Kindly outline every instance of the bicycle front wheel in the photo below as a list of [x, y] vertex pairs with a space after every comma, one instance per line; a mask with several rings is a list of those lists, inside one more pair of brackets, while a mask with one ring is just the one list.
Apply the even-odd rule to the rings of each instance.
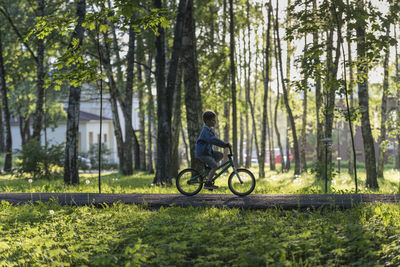
[[230, 190], [235, 194], [239, 196], [245, 196], [249, 194], [254, 190], [256, 182], [254, 175], [248, 170], [246, 169], [237, 169], [237, 174], [234, 172], [231, 173], [228, 180], [228, 185]]
[[178, 175], [176, 179], [176, 186], [180, 193], [181, 193], [188, 196], [192, 196], [198, 193], [202, 189], [203, 183], [203, 178], [199, 172], [197, 170], [188, 168], [181, 171]]

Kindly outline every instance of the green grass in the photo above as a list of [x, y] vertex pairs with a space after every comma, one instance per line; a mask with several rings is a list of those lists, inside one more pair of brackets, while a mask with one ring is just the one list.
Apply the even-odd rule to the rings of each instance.
[[[319, 210], [310, 209], [306, 211], [271, 209], [261, 211], [207, 207], [199, 208], [186, 208], [176, 207], [149, 209], [144, 205], [129, 205], [118, 203], [100, 209], [92, 206], [75, 207], [61, 206], [54, 201], [14, 206], [6, 202], [0, 203], [0, 266], [280, 266], [341, 266], [346, 265], [369, 266], [383, 265], [400, 266], [400, 204], [386, 204], [362, 205], [346, 210], [329, 209]], [[0, 192], [98, 192], [97, 174], [82, 174], [79, 186], [64, 186], [62, 179], [28, 181], [28, 177], [19, 178], [8, 175], [0, 176]], [[258, 179], [255, 193], [323, 193], [323, 183], [310, 174], [294, 177], [293, 173], [280, 174], [268, 171], [265, 178], [258, 178], [257, 169], [251, 169]], [[104, 193], [179, 193], [174, 186], [167, 187], [151, 186], [153, 175], [138, 172], [131, 176], [123, 176], [114, 173], [102, 175], [102, 187]], [[386, 170], [384, 179], [379, 180], [380, 189], [373, 193], [398, 193], [399, 177], [398, 171]], [[343, 173], [331, 182], [331, 192], [342, 193], [352, 192], [354, 186], [351, 178]], [[212, 193], [231, 193], [227, 187], [227, 176], [217, 182], [222, 187]], [[360, 188], [362, 192], [372, 192], [364, 187], [365, 174], [360, 173]], [[200, 193], [209, 193], [204, 190]]]
[[52, 202], [35, 205], [12, 206], [6, 203], [0, 204], [0, 266], [194, 266], [341, 266], [346, 265], [369, 266], [383, 265], [398, 266], [400, 262], [400, 205], [366, 205], [347, 210], [309, 210], [304, 212], [273, 209], [261, 211], [215, 208], [185, 208], [175, 207], [150, 210], [142, 206], [118, 204], [100, 209], [91, 206], [77, 207], [64, 207]]
[[[301, 176], [295, 177], [293, 171], [286, 173], [280, 173], [273, 171], [266, 171], [266, 178], [258, 178], [258, 168], [251, 168], [252, 171], [256, 177], [257, 183], [253, 194], [305, 194], [324, 193], [325, 189], [325, 183], [323, 179], [317, 179], [314, 174], [304, 172]], [[98, 174], [94, 173], [85, 173], [80, 175], [80, 184], [76, 186], [66, 186], [61, 177], [48, 180], [44, 179], [33, 180], [32, 184], [28, 182], [29, 177], [17, 177], [10, 175], [0, 175], [0, 192], [91, 192], [93, 193], [98, 192]], [[117, 173], [102, 174], [102, 193], [179, 193], [175, 186], [174, 181], [172, 186], [158, 186], [152, 185], [154, 174], [149, 174], [145, 172], [136, 172], [130, 176], [123, 176]], [[378, 181], [380, 188], [377, 190], [367, 189], [365, 185], [366, 174], [359, 170], [358, 175], [358, 185], [359, 193], [399, 193], [400, 172], [397, 170], [386, 170], [384, 174], [385, 178]], [[329, 185], [329, 193], [355, 193], [354, 179], [349, 176], [344, 168], [340, 174], [336, 173]], [[220, 188], [211, 192], [207, 190], [203, 190], [199, 193], [212, 193], [231, 194], [227, 184], [229, 172], [219, 178], [216, 183]], [[86, 184], [87, 179], [90, 183]]]

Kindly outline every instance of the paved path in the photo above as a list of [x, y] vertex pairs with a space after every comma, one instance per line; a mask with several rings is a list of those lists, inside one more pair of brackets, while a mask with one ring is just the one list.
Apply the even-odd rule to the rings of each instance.
[[102, 203], [110, 204], [118, 202], [129, 204], [144, 204], [150, 207], [173, 206], [181, 206], [185, 207], [192, 206], [209, 206], [235, 208], [258, 209], [264, 209], [274, 207], [280, 207], [284, 209], [296, 209], [315, 208], [335, 206], [341, 208], [349, 208], [362, 203], [373, 203], [377, 202], [386, 203], [399, 203], [400, 199], [400, 194], [324, 194], [314, 195], [308, 194], [304, 195], [286, 194], [254, 194], [244, 197], [239, 197], [232, 194], [199, 194], [195, 196], [189, 197], [178, 194], [109, 194], [85, 193], [0, 193], [0, 201], [6, 201], [15, 204], [20, 204], [39, 201], [47, 201], [54, 199], [63, 205], [87, 205], [88, 203], [101, 206]]

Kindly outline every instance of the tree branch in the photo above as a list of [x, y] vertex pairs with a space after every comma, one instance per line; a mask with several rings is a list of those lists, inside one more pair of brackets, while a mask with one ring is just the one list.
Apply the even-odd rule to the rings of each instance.
[[4, 9], [0, 7], [0, 11], [7, 19], [15, 32], [17, 35], [21, 40], [24, 45], [30, 53], [32, 57], [35, 61], [37, 63], [38, 63], [38, 59], [33, 52], [29, 46], [24, 40], [24, 39], [18, 29], [17, 29], [10, 16]]

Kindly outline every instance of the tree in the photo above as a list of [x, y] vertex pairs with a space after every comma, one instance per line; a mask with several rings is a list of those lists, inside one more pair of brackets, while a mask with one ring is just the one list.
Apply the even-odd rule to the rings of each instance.
[[[306, 137], [307, 123], [307, 112], [308, 108], [307, 105], [308, 81], [308, 77], [307, 73], [305, 69], [307, 68], [306, 64], [307, 50], [307, 34], [305, 34], [304, 37], [304, 43], [303, 58], [302, 62], [303, 76], [302, 86], [303, 94], [303, 107], [302, 122], [300, 143], [300, 152], [301, 170], [306, 172], [307, 168], [306, 147], [307, 141]], [[305, 2], [305, 11], [307, 14], [307, 2]]]
[[231, 88], [232, 110], [232, 144], [235, 164], [237, 165], [238, 161], [238, 156], [237, 158], [238, 153], [237, 130], [237, 111], [236, 88], [236, 78], [235, 55], [235, 27], [233, 5], [233, 0], [229, 0], [229, 7], [230, 23], [229, 28], [230, 26], [230, 59], [231, 81]]
[[[348, 86], [350, 90], [350, 100], [349, 111], [353, 108], [354, 104], [353, 90], [354, 84], [354, 78], [353, 63], [351, 49], [352, 40], [351, 38], [352, 34], [352, 30], [348, 21], [347, 24], [347, 44], [348, 54], [349, 76], [349, 81]], [[348, 147], [349, 162], [348, 173], [351, 175], [356, 172], [355, 167], [354, 169], [355, 153], [354, 142], [352, 142], [352, 146]], [[352, 133], [352, 128], [349, 132], [347, 139], [354, 139], [354, 137]], [[347, 12], [350, 13], [350, 7], [349, 0], [347, 0]], [[351, 123], [351, 119], [349, 115], [349, 124]]]
[[153, 145], [153, 139], [152, 135], [153, 131], [152, 124], [153, 126], [153, 118], [155, 118], [154, 111], [154, 104], [152, 92], [151, 71], [153, 59], [153, 55], [152, 52], [149, 52], [148, 59], [148, 68], [145, 69], [145, 76], [147, 91], [147, 117], [148, 121], [147, 126], [147, 164], [146, 168], [149, 173], [154, 173], [153, 162], [153, 149], [152, 151]]
[[365, 155], [365, 160], [367, 176], [366, 183], [367, 187], [372, 188], [378, 188], [376, 168], [376, 163], [374, 143], [371, 130], [369, 114], [369, 103], [368, 80], [368, 61], [366, 53], [367, 52], [366, 41], [366, 33], [365, 24], [363, 20], [366, 13], [364, 9], [364, 0], [357, 0], [355, 10], [356, 14], [358, 14], [356, 26], [357, 46], [357, 71], [358, 91], [359, 103], [361, 115], [361, 126]]
[[[37, 59], [37, 94], [36, 107], [34, 116], [33, 127], [33, 131], [32, 138], [40, 139], [40, 135], [41, 131], [43, 114], [44, 92], [44, 86], [43, 88], [45, 72], [44, 71], [44, 53], [45, 47], [44, 40], [38, 36], [38, 45], [37, 56], [36, 61]], [[38, 0], [38, 15], [39, 19], [44, 16], [45, 2], [44, 0]]]
[[192, 0], [188, 0], [187, 9], [185, 15], [184, 23], [182, 51], [183, 51], [182, 59], [183, 69], [183, 75], [185, 94], [186, 117], [190, 152], [190, 157], [191, 167], [200, 171], [203, 167], [203, 164], [195, 158], [195, 145], [202, 126], [202, 102], [199, 84], [199, 76], [197, 63], [195, 33], [194, 9]]
[[266, 140], [267, 118], [268, 90], [270, 74], [270, 65], [271, 65], [269, 61], [270, 57], [269, 58], [270, 52], [270, 42], [271, 44], [270, 38], [271, 28], [272, 6], [270, 2], [268, 4], [268, 16], [267, 23], [266, 42], [266, 46], [264, 54], [265, 56], [265, 65], [264, 80], [264, 94], [263, 101], [262, 116], [261, 137], [259, 169], [259, 177], [264, 179], [265, 175], [264, 164], [265, 164]]
[[[324, 85], [325, 91], [325, 108], [324, 112], [325, 122], [325, 138], [329, 138], [332, 139], [334, 113], [336, 92], [339, 86], [337, 78], [338, 69], [340, 54], [340, 48], [341, 40], [338, 36], [336, 43], [336, 48], [333, 44], [334, 26], [327, 31], [326, 66], [326, 77]], [[337, 15], [335, 2], [328, 7], [328, 23], [341, 27], [340, 24], [341, 18]], [[332, 170], [332, 146], [327, 145], [326, 153], [327, 165], [327, 170]], [[335, 49], [335, 57], [333, 57], [333, 52]]]
[[138, 40], [137, 59], [138, 60], [137, 67], [138, 94], [139, 102], [139, 113], [140, 143], [139, 141], [140, 147], [140, 170], [146, 170], [146, 145], [145, 122], [145, 108], [144, 103], [145, 83], [143, 82], [142, 65], [144, 62], [144, 52], [145, 54], [143, 40], [142, 36], [138, 36]]
[[[78, 184], [79, 180], [77, 156], [78, 150], [78, 135], [80, 104], [81, 85], [77, 85], [71, 84], [67, 112], [68, 116], [67, 121], [66, 146], [65, 151], [64, 176], [64, 182], [68, 184]], [[71, 40], [69, 48], [71, 49], [72, 53], [78, 53], [82, 44], [84, 33], [84, 29], [82, 25], [85, 18], [86, 10], [86, 0], [76, 0], [76, 14], [78, 18]], [[71, 69], [79, 68], [79, 64], [74, 64]]]
[[[385, 49], [385, 53], [383, 65], [384, 73], [382, 92], [381, 111], [381, 128], [379, 140], [379, 147], [378, 154], [379, 156], [377, 172], [377, 177], [383, 177], [384, 165], [385, 158], [386, 142], [386, 132], [387, 110], [387, 99], [389, 92], [389, 56], [390, 52], [389, 45], [387, 42]], [[386, 36], [389, 37], [390, 33], [390, 23], [386, 30]]]
[[171, 128], [172, 141], [171, 162], [170, 177], [177, 177], [180, 165], [179, 150], [179, 144], [180, 128], [182, 127], [181, 118], [181, 112], [182, 112], [181, 108], [182, 100], [181, 102], [182, 94], [182, 64], [179, 63], [177, 77], [177, 83], [176, 88], [174, 92], [174, 99], [172, 127]]
[[280, 72], [281, 80], [283, 81], [282, 84], [283, 93], [286, 109], [288, 116], [290, 124], [291, 131], [292, 131], [294, 151], [295, 169], [294, 174], [299, 176], [300, 172], [300, 159], [298, 141], [296, 132], [296, 128], [292, 111], [289, 104], [288, 93], [285, 82], [284, 83], [282, 61], [282, 54], [280, 42], [278, 22], [279, 17], [278, 16], [278, 0], [277, 2], [277, 6], [275, 24], [275, 32], [277, 40], [278, 55], [277, 56], [279, 60]]
[[[156, 38], [156, 74], [157, 96], [157, 111], [158, 123], [157, 146], [157, 151], [156, 174], [154, 179], [154, 183], [159, 184], [171, 184], [171, 177], [168, 177], [170, 173], [169, 159], [171, 155], [171, 129], [172, 103], [176, 80], [179, 59], [181, 51], [182, 43], [183, 21], [185, 17], [186, 8], [189, 8], [190, 3], [187, 4], [187, 0], [180, 0], [179, 5], [177, 18], [174, 35], [174, 40], [168, 74], [167, 85], [165, 85], [165, 32], [161, 25], [158, 25], [158, 35]], [[162, 8], [161, 0], [154, 0], [155, 8]]]
[[140, 153], [138, 140], [133, 128], [132, 119], [132, 108], [133, 90], [134, 68], [134, 62], [136, 35], [131, 25], [129, 28], [129, 36], [128, 47], [127, 60], [126, 79], [126, 83], [125, 90], [122, 94], [121, 104], [125, 125], [124, 157], [123, 159], [125, 163], [125, 170], [128, 175], [133, 174], [133, 165], [132, 167], [133, 157], [132, 153], [134, 150], [134, 159], [135, 169], [140, 169]]
[[6, 75], [4, 66], [3, 53], [3, 48], [2, 33], [0, 30], [0, 84], [1, 88], [2, 106], [2, 110], [0, 110], [0, 113], [4, 112], [4, 117], [6, 129], [6, 134], [5, 153], [6, 151], [4, 166], [4, 171], [11, 171], [12, 167], [12, 141], [10, 121], [10, 112], [8, 102], [8, 91], [6, 81]]
[[[322, 144], [322, 140], [324, 135], [323, 130], [323, 126], [321, 116], [322, 98], [321, 87], [321, 74], [318, 67], [320, 64], [320, 59], [318, 53], [313, 53], [313, 60], [316, 67], [316, 71], [313, 74], [315, 82], [315, 87], [316, 87], [315, 91], [316, 107], [316, 128], [317, 136], [316, 149], [317, 169], [320, 169], [321, 165], [321, 160], [323, 157], [324, 152]], [[319, 47], [319, 37], [318, 30], [316, 27], [313, 31], [313, 43], [314, 47]], [[316, 0], [313, 0], [313, 12], [316, 13], [317, 11], [317, 4]]]
[[[396, 111], [398, 123], [397, 122], [398, 131], [400, 127], [400, 77], [400, 70], [399, 61], [398, 44], [396, 44], [395, 47], [395, 58], [396, 72], [395, 76], [396, 82], [397, 95], [396, 93], [397, 99], [397, 109]], [[400, 133], [398, 133], [396, 137], [397, 137], [397, 155], [395, 155], [395, 162], [397, 169], [400, 169]], [[396, 26], [394, 35], [395, 39], [397, 39], [397, 37]]]

